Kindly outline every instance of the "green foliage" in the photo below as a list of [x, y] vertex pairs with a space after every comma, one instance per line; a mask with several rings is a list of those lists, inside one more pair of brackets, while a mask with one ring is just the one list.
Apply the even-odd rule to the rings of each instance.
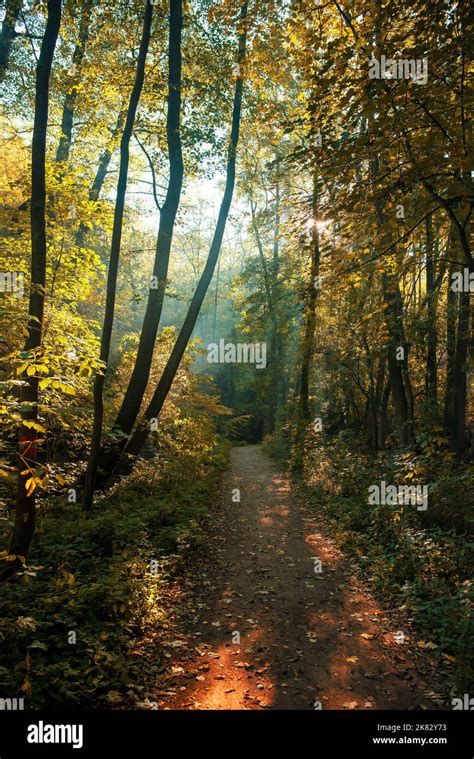
[[[472, 536], [472, 503], [474, 499], [474, 484], [471, 472], [447, 460], [440, 467], [437, 453], [430, 450], [417, 454], [381, 454], [377, 456], [358, 447], [355, 441], [339, 435], [325, 440], [324, 445], [311, 447], [305, 460], [304, 486], [309, 498], [330, 526], [343, 550], [355, 558], [377, 594], [387, 605], [405, 616], [418, 635], [429, 638], [432, 657], [447, 667], [447, 677], [452, 686], [467, 688], [471, 685], [474, 673], [474, 648], [472, 642], [472, 624], [473, 600], [472, 571], [474, 547]], [[427, 511], [419, 511], [413, 506], [368, 505], [367, 487], [382, 480], [396, 484], [412, 484], [422, 472], [425, 478], [428, 472], [434, 477], [430, 480], [429, 501]], [[436, 480], [433, 467], [436, 463]]]
[[[51, 499], [42, 509], [32, 552], [32, 565], [3, 585], [0, 603], [0, 677], [5, 692], [25, 695], [28, 706], [85, 707], [107, 702], [107, 693], [112, 690], [132, 690], [138, 662], [131, 652], [136, 641], [150, 629], [166, 629], [168, 622], [164, 600], [169, 592], [169, 578], [176, 575], [189, 550], [199, 542], [203, 525], [209, 514], [221, 470], [226, 463], [226, 447], [209, 438], [206, 453], [182, 453], [181, 457], [142, 462], [126, 482], [98, 502], [96, 507], [86, 518], [77, 504], [64, 504], [64, 498]], [[155, 575], [150, 568], [151, 560], [158, 560], [159, 571]], [[77, 634], [77, 644], [67, 642], [71, 630]]]

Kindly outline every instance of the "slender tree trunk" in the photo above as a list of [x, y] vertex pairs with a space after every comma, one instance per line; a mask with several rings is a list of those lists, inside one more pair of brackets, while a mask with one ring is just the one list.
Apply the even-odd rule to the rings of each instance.
[[427, 301], [427, 351], [425, 385], [425, 394], [426, 406], [430, 417], [434, 420], [438, 419], [437, 391], [437, 341], [436, 318], [435, 275], [435, 268], [432, 218], [430, 214], [426, 219], [426, 279]]
[[203, 301], [213, 276], [220, 250], [234, 190], [236, 167], [236, 156], [240, 127], [243, 87], [243, 79], [242, 68], [245, 56], [247, 33], [247, 1], [241, 5], [239, 24], [239, 50], [238, 57], [239, 73], [236, 80], [232, 116], [230, 142], [228, 152], [225, 189], [219, 212], [214, 235], [205, 266], [190, 304], [189, 310], [155, 392], [144, 414], [144, 418], [130, 439], [124, 452], [135, 457], [139, 454], [148, 435], [150, 420], [158, 417], [171, 386], [192, 333]]
[[[74, 109], [76, 101], [81, 67], [89, 34], [92, 0], [86, 0], [82, 13], [77, 43], [75, 47], [72, 59], [73, 72], [72, 79], [73, 84], [69, 87], [64, 99], [61, 122], [61, 132], [56, 154], [56, 161], [57, 165], [56, 174], [57, 183], [61, 183], [66, 173], [66, 164], [69, 159], [72, 142], [72, 132], [74, 117]], [[55, 296], [55, 286], [60, 264], [58, 260], [52, 279], [49, 297], [53, 303]], [[54, 206], [55, 202], [55, 194], [52, 190], [48, 200], [51, 210], [50, 215], [55, 218]], [[71, 257], [72, 262], [76, 264], [76, 258], [73, 253]], [[48, 329], [47, 322], [45, 328], [45, 336]]]
[[311, 419], [311, 412], [309, 398], [311, 361], [313, 353], [314, 333], [316, 322], [316, 306], [319, 283], [320, 259], [320, 247], [319, 232], [316, 224], [319, 211], [318, 186], [318, 177], [315, 171], [313, 178], [312, 213], [313, 224], [311, 230], [311, 255], [310, 278], [307, 288], [301, 354], [300, 386], [299, 391], [295, 445], [296, 455], [293, 465], [297, 469], [302, 463], [303, 444], [305, 428]]
[[271, 282], [266, 259], [260, 234], [256, 217], [256, 204], [251, 200], [250, 204], [251, 212], [252, 226], [257, 246], [262, 272], [264, 283], [265, 294], [272, 323], [277, 329], [278, 325], [275, 314], [272, 307], [273, 302]]
[[[116, 124], [112, 132], [112, 136], [110, 142], [103, 151], [99, 159], [99, 162], [95, 176], [89, 191], [89, 200], [93, 202], [97, 202], [105, 180], [112, 155], [114, 146], [119, 134], [123, 128], [126, 114], [125, 110], [121, 110], [118, 115]], [[75, 235], [75, 239], [74, 243], [76, 247], [80, 248], [84, 246], [85, 238], [88, 228], [82, 221], [79, 225]]]
[[[471, 301], [470, 280], [467, 287], [463, 286], [459, 294], [457, 328], [453, 373], [453, 405], [454, 409], [451, 440], [452, 448], [458, 455], [463, 453], [467, 445], [466, 423], [467, 405], [468, 360], [470, 348]], [[471, 243], [473, 226], [470, 217], [472, 213], [472, 204], [465, 203], [460, 206], [464, 219], [462, 229], [467, 245]], [[464, 172], [464, 178], [467, 185], [472, 189], [471, 173]], [[462, 249], [460, 257], [462, 261], [462, 253], [466, 251], [461, 239]], [[474, 272], [471, 257], [470, 275]]]
[[[273, 266], [272, 289], [274, 304], [278, 299], [279, 286], [278, 280], [280, 265], [279, 255], [280, 247], [281, 212], [280, 210], [281, 198], [280, 157], [281, 156], [277, 155], [274, 224], [273, 247]], [[278, 410], [284, 406], [285, 400], [284, 348], [284, 343], [282, 331], [277, 328], [274, 333], [275, 344], [274, 351], [274, 355], [275, 395], [275, 409], [274, 420], [272, 426], [272, 432], [275, 426]]]
[[[271, 383], [269, 392], [268, 413], [268, 417], [266, 421], [266, 425], [268, 432], [274, 431], [276, 408], [278, 401], [281, 371], [279, 366], [277, 356], [278, 342], [278, 321], [275, 313], [273, 288], [266, 257], [264, 251], [256, 216], [256, 204], [251, 200], [250, 204], [251, 210], [252, 226], [257, 246], [264, 282], [264, 286], [268, 311], [271, 322], [270, 349], [270, 361]], [[273, 251], [273, 270], [275, 270], [275, 251]]]
[[[404, 365], [407, 360], [406, 344], [400, 330], [399, 300], [398, 296], [399, 290], [398, 284], [393, 281], [393, 277], [389, 277], [386, 273], [382, 273], [382, 284], [385, 306], [385, 317], [390, 340], [388, 347], [388, 369], [391, 393], [393, 402], [400, 445], [405, 446], [411, 444], [413, 437], [413, 419], [404, 379]], [[404, 352], [403, 359], [398, 358], [397, 352], [401, 347]]]
[[[408, 366], [408, 346], [405, 339], [403, 323], [403, 303], [398, 279], [395, 274], [383, 271], [382, 276], [382, 291], [385, 308], [385, 320], [389, 336], [388, 353], [388, 374], [400, 446], [407, 446], [414, 440], [414, 418], [413, 399]], [[382, 245], [390, 244], [392, 237], [391, 233], [386, 226], [386, 220], [383, 208], [383, 201], [381, 197], [375, 200], [377, 223], [380, 231], [387, 230], [382, 236]], [[375, 44], [374, 55], [379, 56], [382, 49], [381, 23], [382, 15], [382, 5], [380, 0], [375, 1]], [[379, 174], [379, 156], [375, 155], [371, 163], [370, 169], [372, 176], [372, 180], [375, 184]], [[371, 117], [369, 123], [374, 129], [376, 134], [380, 134], [380, 129]], [[400, 347], [404, 353], [403, 358], [397, 358]], [[391, 252], [396, 253], [396, 249], [394, 245]]]
[[380, 355], [376, 374], [374, 377], [374, 363], [370, 354], [370, 350], [366, 336], [364, 334], [364, 345], [367, 356], [367, 368], [370, 380], [367, 403], [369, 404], [369, 410], [367, 430], [367, 441], [370, 447], [374, 450], [379, 450], [381, 446], [382, 408], [381, 410], [383, 395], [386, 356], [384, 352]]
[[470, 330], [470, 293], [468, 289], [459, 293], [459, 302], [455, 357], [454, 362], [454, 407], [452, 437], [452, 449], [459, 454], [464, 450], [466, 443], [466, 421], [468, 358]]
[[273, 239], [273, 277], [275, 283], [278, 276], [279, 270], [279, 253], [280, 231], [281, 222], [280, 215], [281, 190], [280, 187], [280, 156], [277, 155], [276, 159], [277, 163], [276, 170], [275, 204], [274, 238]]
[[94, 411], [91, 449], [86, 471], [82, 506], [88, 510], [92, 505], [103, 424], [103, 391], [106, 367], [109, 357], [115, 305], [116, 288], [119, 262], [129, 161], [129, 146], [144, 80], [146, 59], [149, 44], [153, 6], [146, 0], [142, 32], [134, 85], [131, 94], [120, 147], [120, 162], [116, 202], [115, 206], [109, 267], [107, 281], [105, 312], [101, 339], [100, 358], [104, 366], [103, 373], [96, 374], [93, 391], [94, 401]]
[[[44, 312], [44, 303], [46, 280], [46, 259], [47, 255], [46, 228], [46, 142], [49, 108], [49, 84], [53, 58], [59, 32], [61, 17], [61, 0], [48, 0], [48, 17], [36, 71], [35, 108], [32, 148], [31, 203], [31, 278], [28, 334], [23, 351], [30, 356], [41, 348]], [[27, 428], [29, 423], [37, 424], [38, 412], [38, 377], [27, 377], [21, 391], [22, 425], [19, 443], [19, 472], [14, 526], [9, 554], [26, 558], [28, 554], [35, 527], [35, 502], [36, 490], [26, 485], [33, 475], [37, 457], [37, 432], [32, 428]]]
[[387, 435], [389, 426], [388, 419], [388, 404], [390, 396], [390, 381], [388, 380], [385, 385], [381, 398], [379, 419], [378, 442], [379, 451], [385, 449]]
[[22, 5], [23, 0], [7, 0], [6, 3], [5, 13], [0, 34], [0, 84], [4, 80], [6, 72], [8, 68], [12, 43], [15, 37], [15, 27]]
[[404, 326], [404, 313], [403, 300], [399, 283], [397, 283], [395, 288], [397, 311], [397, 326], [399, 334], [399, 344], [404, 348], [404, 357], [401, 363], [407, 401], [407, 410], [408, 414], [407, 425], [407, 444], [411, 444], [414, 440], [415, 435], [414, 424], [415, 415], [414, 400], [414, 396], [411, 381], [409, 366], [409, 346], [406, 338]]
[[217, 266], [215, 291], [214, 298], [213, 321], [213, 326], [212, 330], [213, 340], [214, 341], [216, 337], [217, 314], [218, 306], [218, 292], [219, 288], [220, 268], [220, 258], [219, 258]]
[[74, 116], [74, 110], [77, 98], [78, 91], [77, 87], [80, 75], [80, 69], [82, 65], [89, 33], [92, 0], [87, 0], [83, 8], [79, 31], [78, 40], [73, 53], [72, 62], [73, 71], [72, 78], [72, 83], [65, 96], [63, 107], [61, 123], [61, 133], [56, 155], [56, 162], [63, 163], [69, 159], [70, 150], [72, 141], [72, 132]]
[[458, 269], [457, 264], [451, 264], [448, 273], [446, 323], [446, 352], [447, 356], [446, 379], [444, 402], [443, 422], [444, 432], [447, 437], [451, 438], [453, 427], [454, 405], [455, 366], [456, 344], [456, 321], [458, 294], [451, 288], [452, 276]]
[[157, 332], [161, 316], [167, 280], [172, 239], [175, 221], [179, 205], [183, 179], [183, 163], [180, 133], [181, 103], [181, 70], [182, 0], [170, 0], [169, 33], [169, 53], [167, 135], [170, 173], [166, 197], [160, 212], [160, 219], [152, 281], [153, 287], [149, 288], [148, 300], [134, 366], [125, 395], [112, 430], [114, 441], [111, 451], [101, 450], [99, 465], [104, 472], [109, 472], [109, 462], [116, 459], [115, 447], [122, 450], [132, 430], [138, 415], [149, 378]]
[[383, 428], [383, 409], [382, 409], [385, 378], [386, 353], [383, 350], [379, 357], [375, 387], [375, 402], [374, 402], [376, 422], [376, 427], [374, 431], [374, 435], [376, 439], [376, 450], [384, 449], [385, 444], [385, 438], [381, 433], [386, 431]]
[[362, 330], [361, 341], [364, 349], [366, 360], [366, 367], [368, 378], [368, 389], [363, 388], [362, 384], [359, 380], [358, 385], [363, 392], [366, 398], [366, 402], [363, 425], [366, 433], [366, 442], [368, 446], [374, 450], [377, 450], [378, 444], [378, 433], [377, 435], [378, 423], [377, 390], [377, 383], [374, 371], [374, 362], [366, 334]]

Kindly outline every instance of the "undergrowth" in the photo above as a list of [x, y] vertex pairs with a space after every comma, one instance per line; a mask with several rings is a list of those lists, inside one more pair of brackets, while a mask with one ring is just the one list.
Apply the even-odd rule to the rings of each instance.
[[[474, 481], [472, 465], [457, 463], [446, 447], [444, 439], [426, 435], [417, 440], [417, 453], [386, 451], [375, 454], [360, 446], [355, 435], [345, 432], [325, 438], [323, 442], [308, 441], [301, 480], [308, 503], [319, 513], [342, 549], [355, 559], [375, 593], [388, 608], [408, 620], [416, 635], [413, 645], [426, 648], [433, 665], [443, 668], [448, 688], [453, 695], [471, 691], [474, 686], [473, 601], [473, 530]], [[383, 481], [396, 485], [428, 484], [428, 505], [424, 512], [415, 505], [368, 505], [368, 488]], [[282, 443], [269, 440], [265, 447], [282, 461]]]
[[[39, 509], [38, 526], [28, 566], [14, 578], [2, 584], [0, 602], [0, 697], [5, 698], [24, 697], [26, 708], [107, 706], [109, 692], [132, 686], [138, 663], [132, 652], [134, 643], [150, 629], [165, 630], [168, 623], [166, 607], [170, 585], [189, 549], [200, 542], [227, 455], [225, 445], [216, 442], [202, 454], [190, 453], [141, 463], [130, 478], [97, 501], [93, 511], [85, 515], [77, 503], [65, 503], [64, 497], [49, 498]], [[9, 527], [5, 519], [1, 524], [5, 544]]]

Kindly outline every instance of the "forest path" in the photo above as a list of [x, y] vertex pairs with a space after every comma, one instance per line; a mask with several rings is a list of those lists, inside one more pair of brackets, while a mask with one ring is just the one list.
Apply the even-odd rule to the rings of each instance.
[[[231, 468], [224, 479], [219, 507], [214, 512], [203, 560], [188, 573], [177, 627], [178, 639], [166, 690], [160, 689], [155, 695], [160, 709], [315, 709], [319, 702], [324, 709], [407, 709], [429, 703], [423, 694], [427, 689], [417, 672], [407, 646], [396, 644], [388, 618], [363, 587], [334, 543], [321, 533], [316, 516], [293, 491], [289, 478], [280, 474], [271, 460], [256, 446], [235, 447], [231, 453]], [[231, 501], [236, 488], [240, 490], [240, 502]], [[321, 560], [321, 573], [315, 573], [315, 559]]]

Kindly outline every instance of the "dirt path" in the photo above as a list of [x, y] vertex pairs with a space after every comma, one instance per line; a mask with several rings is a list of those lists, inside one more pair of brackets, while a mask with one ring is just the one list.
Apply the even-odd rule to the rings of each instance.
[[[191, 569], [185, 592], [175, 656], [170, 670], [168, 690], [162, 686], [155, 694], [159, 709], [375, 709], [407, 709], [429, 704], [424, 695], [428, 686], [421, 680], [410, 657], [410, 646], [397, 643], [387, 618], [353, 574], [350, 567], [333, 542], [318, 531], [317, 514], [311, 513], [295, 494], [287, 478], [278, 473], [272, 461], [256, 446], [236, 447], [231, 454], [231, 469], [224, 481], [220, 507], [216, 512], [202, 564]], [[240, 492], [240, 502], [235, 502], [237, 488]]]

